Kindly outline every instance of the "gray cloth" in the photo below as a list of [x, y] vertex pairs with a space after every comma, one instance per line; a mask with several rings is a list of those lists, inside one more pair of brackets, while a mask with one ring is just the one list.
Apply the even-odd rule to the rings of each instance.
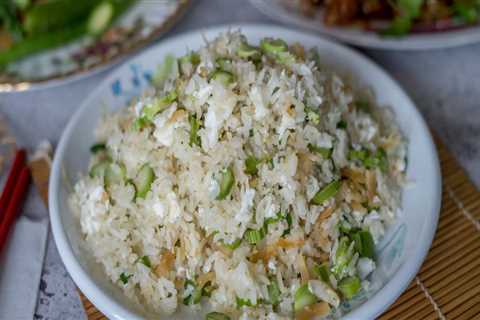
[[[394, 52], [374, 50], [364, 50], [364, 52], [391, 73], [409, 93], [429, 124], [447, 144], [478, 186], [480, 182], [480, 164], [478, 160], [480, 147], [480, 110], [478, 103], [480, 96], [476, 79], [480, 79], [480, 65], [478, 61], [480, 50], [480, 44], [445, 50], [414, 52]], [[54, 144], [58, 141], [61, 133], [69, 118], [83, 100], [109, 72], [104, 73], [64, 86], [38, 91], [15, 94], [0, 95], [0, 113], [5, 114], [16, 135], [24, 145], [32, 148], [43, 139], [48, 139]], [[50, 236], [42, 278], [44, 282], [37, 307], [37, 319], [81, 319], [84, 315], [75, 287], [66, 273]], [[167, 36], [173, 36], [182, 32], [222, 24], [246, 22], [274, 23], [251, 6], [248, 1], [226, 0], [197, 0], [192, 6], [186, 16]], [[27, 205], [37, 209], [41, 204], [37, 197], [30, 197]]]

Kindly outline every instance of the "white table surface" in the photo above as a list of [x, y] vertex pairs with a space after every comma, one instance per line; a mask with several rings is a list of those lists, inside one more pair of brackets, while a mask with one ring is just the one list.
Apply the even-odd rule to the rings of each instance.
[[[372, 50], [361, 50], [380, 64], [397, 79], [413, 99], [431, 127], [449, 147], [476, 184], [480, 186], [480, 44], [445, 50], [412, 52], [395, 52]], [[22, 145], [32, 149], [42, 140], [47, 139], [56, 144], [69, 118], [83, 100], [110, 71], [107, 71], [89, 78], [56, 88], [13, 94], [0, 94], [0, 114], [4, 115], [13, 132]], [[44, 265], [39, 297], [35, 319], [85, 319], [85, 314], [74, 285], [62, 263], [50, 234]], [[260, 13], [246, 1], [230, 0], [197, 0], [184, 18], [167, 36], [172, 36], [179, 33], [213, 25], [246, 22], [276, 23]], [[25, 211], [35, 215], [46, 215], [47, 213], [38, 195], [34, 190], [29, 196]]]

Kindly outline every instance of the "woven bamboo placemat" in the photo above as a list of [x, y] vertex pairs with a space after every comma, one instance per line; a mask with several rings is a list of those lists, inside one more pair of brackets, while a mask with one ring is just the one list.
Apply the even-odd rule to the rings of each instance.
[[[403, 294], [379, 319], [384, 320], [416, 319], [414, 320], [447, 319], [480, 319], [480, 193], [475, 187], [466, 174], [443, 144], [437, 139], [437, 147], [439, 154], [443, 181], [442, 206], [437, 232], [428, 256], [418, 274]], [[107, 319], [80, 291], [80, 296], [89, 320]]]

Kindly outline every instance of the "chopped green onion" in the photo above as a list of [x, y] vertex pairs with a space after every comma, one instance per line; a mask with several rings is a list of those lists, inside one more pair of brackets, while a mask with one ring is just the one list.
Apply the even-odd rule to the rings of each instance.
[[237, 308], [240, 308], [244, 306], [252, 307], [254, 306], [252, 302], [248, 299], [243, 299], [237, 296], [236, 298], [236, 302]]
[[153, 79], [153, 83], [158, 86], [160, 86], [168, 79], [170, 75], [174, 73], [176, 68], [178, 64], [175, 57], [173, 55], [169, 54], [165, 56], [163, 64], [160, 64], [157, 69], [156, 73], [154, 75]]
[[221, 83], [226, 86], [234, 82], [234, 75], [231, 73], [227, 71], [218, 69], [212, 74], [211, 79], [218, 81]]
[[238, 48], [237, 51], [238, 56], [245, 59], [258, 60], [260, 59], [261, 55], [260, 51], [256, 48], [247, 44], [248, 43], [242, 42]]
[[200, 147], [201, 147], [201, 141], [199, 136], [198, 135], [198, 129], [199, 131], [201, 125], [199, 120], [198, 120], [194, 114], [190, 114], [188, 118], [190, 124], [191, 130], [190, 128], [189, 145], [191, 146], [196, 145]]
[[301, 310], [305, 307], [312, 304], [316, 303], [318, 299], [317, 298], [309, 289], [308, 284], [305, 284], [296, 290], [294, 297], [294, 310], [297, 311]]
[[266, 53], [275, 55], [281, 52], [286, 52], [288, 49], [286, 42], [281, 39], [262, 39], [260, 43], [260, 48]]
[[189, 295], [183, 299], [183, 304], [186, 305], [192, 305], [197, 304], [200, 302], [202, 295], [202, 288], [199, 288], [194, 281], [187, 279], [184, 287], [186, 291], [190, 286], [193, 290], [190, 295]]
[[286, 236], [286, 235], [290, 234], [292, 225], [293, 223], [293, 219], [291, 213], [287, 213], [285, 217], [285, 218], [287, 222], [288, 228], [283, 232], [282, 237]]
[[361, 283], [359, 278], [357, 277], [349, 277], [342, 280], [338, 283], [338, 288], [346, 299], [351, 299], [358, 292], [361, 287]]
[[206, 315], [205, 320], [231, 320], [231, 318], [227, 315], [223, 313], [217, 312], [211, 312]]
[[126, 174], [126, 170], [124, 165], [115, 163], [111, 163], [108, 167], [106, 167], [104, 175], [104, 183], [107, 188], [110, 187], [115, 184], [119, 184], [125, 182]]
[[261, 241], [265, 236], [265, 232], [264, 228], [262, 228], [258, 230], [251, 229], [247, 229], [245, 232], [244, 237], [246, 241], [250, 244], [254, 245]]
[[347, 127], [347, 122], [343, 120], [340, 120], [337, 124], [337, 128], [340, 129], [346, 129]]
[[228, 167], [221, 172], [220, 186], [220, 190], [218, 196], [217, 194], [216, 200], [222, 200], [226, 198], [230, 193], [232, 189], [235, 182], [235, 179], [232, 167]]
[[258, 172], [258, 170], [257, 165], [261, 163], [262, 161], [258, 159], [254, 156], [248, 156], [245, 161], [245, 173], [252, 175], [256, 175]]
[[95, 154], [101, 151], [107, 150], [106, 149], [106, 144], [104, 143], [95, 143], [97, 144], [93, 144], [90, 148], [91, 153]]
[[367, 157], [368, 155], [368, 151], [364, 149], [360, 150], [350, 150], [347, 156], [349, 160], [358, 160], [363, 162]]
[[137, 259], [137, 261], [141, 263], [147, 267], [150, 268], [152, 267], [149, 257], [145, 255], [146, 256], [143, 256]]
[[216, 64], [218, 65], [221, 70], [230, 70], [231, 68], [231, 63], [232, 63], [231, 59], [227, 58], [217, 58], [216, 60]]
[[135, 131], [140, 131], [150, 123], [147, 119], [143, 117], [140, 117], [134, 120], [133, 127]]
[[306, 107], [305, 110], [307, 117], [307, 119], [308, 121], [314, 123], [312, 124], [318, 125], [320, 122], [320, 115], [316, 112], [311, 109], [312, 108]]
[[329, 271], [328, 267], [326, 263], [324, 263], [320, 265], [315, 265], [313, 268], [314, 273], [324, 282], [329, 283], [330, 281]]
[[136, 189], [136, 193], [135, 197], [138, 198], [145, 198], [147, 194], [150, 190], [152, 182], [155, 180], [155, 175], [154, 170], [148, 165], [150, 164], [144, 164], [140, 169], [138, 173], [136, 178], [134, 180], [134, 184]]
[[326, 201], [327, 200], [336, 195], [340, 189], [341, 185], [341, 181], [340, 180], [336, 180], [336, 181], [331, 182], [325, 186], [322, 190], [318, 191], [312, 199], [311, 201], [313, 204], [320, 205]]
[[150, 104], [145, 106], [142, 111], [142, 118], [146, 118], [144, 119], [148, 121], [153, 121], [154, 117], [159, 113], [165, 110], [165, 108], [175, 101], [177, 99], [177, 95], [175, 91], [170, 91], [167, 95], [160, 98], [156, 99]]
[[372, 155], [367, 157], [364, 161], [364, 165], [368, 168], [374, 168], [379, 167], [382, 172], [386, 172], [388, 168], [388, 161], [387, 156], [385, 152], [382, 148], [380, 148]]
[[90, 172], [89, 170], [89, 175], [91, 178], [98, 177], [104, 177], [106, 169], [109, 167], [110, 163], [109, 161], [100, 161], [102, 162], [97, 163], [91, 167]]
[[131, 274], [129, 275], [123, 272], [122, 272], [119, 277], [119, 279], [124, 285], [128, 283], [129, 279], [134, 275]]
[[267, 287], [267, 289], [269, 296], [269, 301], [273, 306], [278, 305], [280, 302], [280, 297], [281, 293], [277, 282], [276, 279], [273, 279]]
[[360, 231], [355, 233], [352, 237], [355, 243], [355, 249], [359, 254], [362, 257], [366, 257], [372, 259], [374, 258], [374, 249], [375, 247], [372, 235], [369, 231]]
[[310, 152], [316, 153], [320, 155], [324, 158], [327, 159], [331, 157], [332, 151], [334, 149], [330, 148], [320, 147], [310, 144], [308, 144], [308, 148]]
[[346, 268], [351, 260], [352, 256], [352, 255], [349, 249], [350, 247], [350, 242], [348, 238], [349, 237], [342, 237], [339, 242], [336, 252], [335, 251], [334, 264], [332, 270], [335, 274], [341, 277], [344, 273]]
[[237, 239], [231, 243], [223, 243], [223, 246], [227, 248], [227, 249], [234, 250], [238, 248], [241, 244], [242, 240], [241, 239]]

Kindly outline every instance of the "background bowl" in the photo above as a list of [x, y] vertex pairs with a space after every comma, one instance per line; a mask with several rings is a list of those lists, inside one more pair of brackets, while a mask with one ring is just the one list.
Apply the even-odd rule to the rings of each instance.
[[[369, 89], [373, 91], [379, 105], [391, 107], [402, 130], [409, 140], [407, 176], [415, 182], [403, 194], [403, 212], [399, 217], [397, 223], [390, 228], [379, 246], [377, 268], [371, 279], [373, 290], [372, 294], [360, 296], [342, 307], [348, 312], [344, 319], [370, 319], [380, 314], [399, 296], [415, 276], [428, 251], [436, 229], [441, 197], [441, 187], [439, 165], [435, 147], [425, 122], [405, 92], [379, 67], [353, 50], [315, 36], [278, 27], [258, 25], [232, 25], [188, 33], [166, 40], [127, 62], [113, 72], [84, 102], [69, 122], [60, 140], [52, 167], [49, 190], [49, 201], [52, 230], [61, 258], [74, 281], [80, 289], [101, 312], [113, 319], [131, 319], [150, 318], [156, 315], [145, 313], [141, 307], [128, 301], [119, 289], [105, 277], [101, 267], [83, 247], [79, 223], [68, 206], [68, 197], [81, 172], [87, 172], [90, 146], [95, 142], [94, 129], [103, 114], [124, 107], [132, 97], [139, 95], [148, 85], [153, 72], [166, 54], [183, 55], [187, 48], [196, 49], [204, 44], [203, 36], [212, 40], [218, 33], [233, 29], [241, 29], [251, 43], [258, 43], [260, 39], [267, 36], [284, 38], [287, 42], [298, 42], [308, 47], [317, 47], [324, 66], [350, 79], [355, 91]], [[170, 319], [183, 319], [196, 316], [183, 311]]]

